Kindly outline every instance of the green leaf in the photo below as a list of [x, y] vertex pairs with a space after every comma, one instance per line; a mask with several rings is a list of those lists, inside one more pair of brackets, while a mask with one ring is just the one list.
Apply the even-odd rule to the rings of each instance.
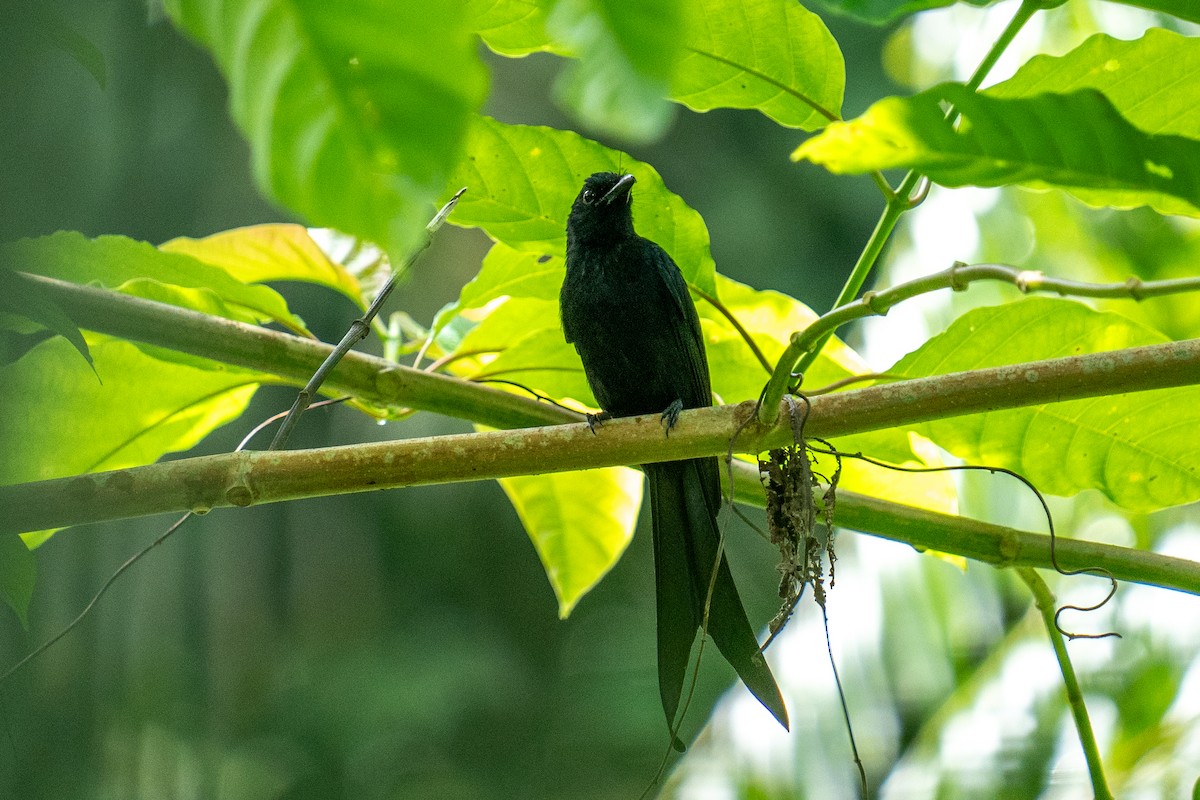
[[467, 24], [463, 3], [446, 0], [395, 3], [382, 0], [345, 0], [333, 4], [314, 0], [173, 0], [167, 7], [177, 23], [211, 51], [229, 86], [231, 114], [250, 142], [256, 180], [267, 193], [314, 224], [332, 227], [377, 243], [394, 256], [407, 252], [418, 240], [452, 165], [458, 160], [469, 120], [486, 95], [486, 75]]
[[1114, 0], [1123, 4], [1171, 15], [1192, 22], [1200, 23], [1200, 5], [1193, 0]]
[[[803, 303], [780, 292], [756, 289], [718, 274], [716, 284], [721, 304], [752, 337], [769, 363], [774, 364], [782, 354], [792, 333], [807, 327], [818, 316]], [[769, 378], [768, 373], [752, 352], [742, 336], [724, 314], [704, 299], [698, 299], [697, 308], [702, 324], [714, 391], [724, 404], [756, 399]], [[853, 375], [870, 371], [857, 354], [835, 337], [826, 347], [805, 377], [805, 388], [817, 388]]]
[[[923, 11], [955, 5], [956, 0], [810, 0], [810, 3], [836, 13], [876, 25], [882, 25]], [[971, 5], [984, 6], [998, 2], [999, 0], [964, 0]]]
[[[1047, 94], [1029, 98], [1005, 99], [976, 94], [957, 84], [944, 84], [909, 98], [890, 97], [875, 103], [858, 119], [833, 125], [801, 145], [793, 154], [793, 160], [806, 158], [837, 173], [860, 173], [900, 167], [918, 170], [944, 186], [996, 186], [1017, 184], [1039, 189], [1062, 188], [1090, 205], [1126, 208], [1148, 205], [1163, 213], [1200, 216], [1200, 141], [1183, 137], [1142, 133], [1122, 117], [1102, 93], [1088, 89], [1063, 95]], [[958, 129], [949, 123], [940, 105], [950, 101], [963, 115]]]
[[552, 0], [467, 0], [467, 13], [471, 29], [477, 32], [486, 45], [496, 53], [511, 57], [522, 57], [531, 53], [546, 51], [566, 55], [566, 50], [562, 46], [551, 41], [546, 32], [546, 20], [553, 4]]
[[18, 616], [23, 627], [28, 628], [28, 609], [36, 577], [36, 559], [20, 537], [10, 534], [0, 537], [0, 595]]
[[632, 537], [642, 499], [643, 477], [639, 471], [626, 468], [607, 468], [585, 471], [501, 479], [500, 483], [516, 510], [538, 553], [559, 603], [560, 618], [566, 618], [580, 598], [596, 584], [620, 558]]
[[[816, 5], [837, 13], [853, 17], [874, 24], [881, 25], [923, 11], [955, 5], [956, 0], [812, 0]], [[1112, 0], [1123, 4], [1171, 15], [1193, 22], [1200, 22], [1200, 6], [1193, 0]], [[983, 6], [996, 4], [1000, 0], [958, 0], [964, 4]], [[1067, 0], [1042, 0], [1041, 7], [1051, 8], [1063, 5]]]
[[226, 272], [186, 255], [161, 251], [146, 243], [118, 236], [106, 236], [90, 239], [76, 232], [59, 232], [45, 237], [26, 239], [0, 246], [0, 259], [23, 271], [80, 284], [97, 284], [103, 287], [160, 300], [249, 322], [275, 321], [295, 330], [304, 331], [303, 322], [289, 311], [283, 298], [270, 287], [244, 284]]
[[565, 257], [565, 224], [571, 206], [587, 175], [600, 171], [626, 171], [636, 176], [633, 210], [637, 232], [663, 246], [679, 265], [686, 279], [710, 293], [715, 291], [714, 270], [707, 229], [700, 215], [666, 188], [654, 168], [571, 132], [536, 126], [509, 125], [481, 116], [473, 125], [468, 139], [467, 158], [456, 168], [449, 185], [470, 187], [448, 221], [463, 227], [481, 227], [491, 238], [519, 251]]
[[[1068, 497], [1088, 488], [1097, 489], [1120, 506], [1136, 511], [1151, 511], [1200, 499], [1200, 386], [1195, 386], [1065, 402], [941, 420], [917, 426], [918, 431], [945, 449], [971, 463], [1010, 468], [1020, 472], [1045, 493]], [[973, 310], [887, 371], [890, 376], [919, 377], [1164, 342], [1164, 336], [1117, 314], [1097, 312], [1077, 302], [1046, 298], [1029, 298], [1019, 302]]]
[[[11, 269], [3, 261], [4, 256], [0, 254], [0, 312], [12, 314], [25, 318], [66, 339], [79, 353], [89, 365], [94, 365], [86, 342], [74, 322], [48, 297], [42, 287]], [[17, 360], [47, 337], [38, 331], [30, 332], [3, 330], [7, 347], [0, 355], [0, 366]]]
[[597, 406], [586, 381], [577, 353], [565, 340], [560, 323], [557, 303], [529, 298], [515, 298], [498, 305], [462, 338], [457, 350], [463, 354], [476, 353], [453, 361], [449, 368], [454, 374], [470, 379], [497, 379], [514, 382], [558, 400], [573, 399], [593, 409]]
[[643, 0], [633, 3], [622, 0], [558, 0], [547, 24], [555, 39], [580, 60], [561, 75], [555, 86], [557, 98], [575, 112], [587, 128], [643, 143], [660, 137], [673, 117], [673, 108], [665, 99], [669, 76], [680, 54], [685, 24], [680, 0]]
[[1094, 89], [1103, 93], [1122, 116], [1143, 132], [1157, 134], [1172, 134], [1200, 140], [1200, 82], [1194, 79], [1200, 72], [1200, 39], [1185, 36], [1159, 28], [1151, 28], [1140, 38], [1130, 42], [1099, 33], [1063, 56], [1036, 56], [1021, 67], [1013, 77], [986, 90], [985, 95], [1001, 98], [1023, 98], [1048, 93], [1064, 94], [1083, 89]]
[[703, 0], [694, 5], [695, 18], [687, 42], [687, 54], [680, 62], [671, 85], [671, 98], [696, 111], [724, 108], [756, 109], [782, 125], [814, 131], [840, 114], [845, 80], [845, 67], [840, 48], [820, 18], [792, 0]]
[[479, 273], [462, 288], [458, 300], [439, 311], [432, 326], [435, 332], [464, 310], [482, 307], [501, 297], [530, 298], [546, 300], [557, 300], [565, 272], [564, 258], [530, 252], [519, 252], [498, 241], [491, 248], [483, 259]]
[[301, 281], [325, 286], [344, 295], [362, 309], [367, 305], [359, 280], [342, 265], [335, 262], [314, 242], [307, 229], [295, 224], [264, 224], [225, 231], [199, 239], [182, 237], [171, 240], [159, 246], [160, 251], [188, 255], [204, 263], [221, 269], [242, 283], [264, 283], [270, 281]]
[[[240, 416], [261, 381], [270, 377], [199, 359], [193, 365], [155, 359], [131, 342], [87, 333], [96, 371], [104, 383], [94, 380], [66, 342], [58, 338], [41, 344], [19, 361], [0, 369], [0, 441], [18, 449], [19, 457], [0, 459], [0, 484], [12, 484], [152, 463], [166, 453], [188, 449], [217, 427]], [[46, 536], [31, 533], [26, 540], [34, 545]]]

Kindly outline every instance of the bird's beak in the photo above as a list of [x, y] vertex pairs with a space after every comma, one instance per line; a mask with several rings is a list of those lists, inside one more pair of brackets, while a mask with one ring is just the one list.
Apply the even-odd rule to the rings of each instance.
[[636, 180], [632, 174], [624, 174], [618, 181], [601, 199], [601, 203], [607, 205], [627, 195]]

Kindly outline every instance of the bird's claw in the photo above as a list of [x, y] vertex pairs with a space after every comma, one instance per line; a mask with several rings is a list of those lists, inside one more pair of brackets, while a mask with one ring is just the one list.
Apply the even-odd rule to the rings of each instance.
[[665, 428], [665, 436], [669, 436], [670, 431], [676, 424], [683, 409], [683, 403], [681, 399], [676, 399], [661, 413], [660, 420]]
[[586, 421], [591, 432], [594, 436], [596, 433], [596, 428], [602, 424], [606, 420], [611, 419], [611, 414], [605, 411], [601, 411], [600, 413], [586, 413]]

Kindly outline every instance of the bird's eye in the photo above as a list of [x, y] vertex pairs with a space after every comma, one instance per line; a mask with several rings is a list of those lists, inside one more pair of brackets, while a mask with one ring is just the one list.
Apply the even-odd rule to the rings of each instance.
[[593, 203], [595, 199], [595, 192], [591, 189], [585, 189], [581, 196], [583, 203], [589, 205]]

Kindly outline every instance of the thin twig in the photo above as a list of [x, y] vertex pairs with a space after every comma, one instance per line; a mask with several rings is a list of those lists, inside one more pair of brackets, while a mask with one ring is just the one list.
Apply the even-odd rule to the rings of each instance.
[[407, 272], [432, 241], [433, 236], [451, 212], [467, 188], [463, 187], [446, 203], [426, 226], [424, 239], [421, 245], [415, 249], [401, 268], [394, 270], [364, 315], [353, 322], [341, 341], [329, 355], [300, 392], [268, 448], [271, 451], [283, 449], [297, 421], [308, 407], [328, 375], [341, 360], [370, 330], [371, 323], [394, 288], [398, 276]]
[[693, 284], [689, 283], [689, 289], [699, 297], [707, 302], [728, 320], [742, 338], [768, 374], [772, 372], [772, 365], [761, 350], [751, 334], [740, 322], [730, 309], [723, 304], [719, 299], [705, 292]]
[[[867, 292], [859, 299], [840, 306], [818, 318], [804, 330], [792, 334], [787, 353], [815, 355], [836, 329], [854, 320], [875, 315], [882, 316], [898, 303], [935, 291], [946, 289], [964, 292], [973, 282], [992, 281], [1009, 283], [1025, 294], [1045, 292], [1065, 296], [1104, 298], [1124, 298], [1140, 301], [1147, 298], [1200, 291], [1200, 278], [1195, 277], [1150, 281], [1132, 278], [1116, 283], [1091, 283], [1047, 277], [1043, 272], [993, 263], [969, 265], [959, 262], [944, 270], [876, 292]], [[767, 394], [760, 409], [759, 419], [762, 424], [772, 424], [778, 411], [771, 413], [767, 405], [771, 400]], [[777, 373], [772, 375], [772, 383], [776, 382]]]

